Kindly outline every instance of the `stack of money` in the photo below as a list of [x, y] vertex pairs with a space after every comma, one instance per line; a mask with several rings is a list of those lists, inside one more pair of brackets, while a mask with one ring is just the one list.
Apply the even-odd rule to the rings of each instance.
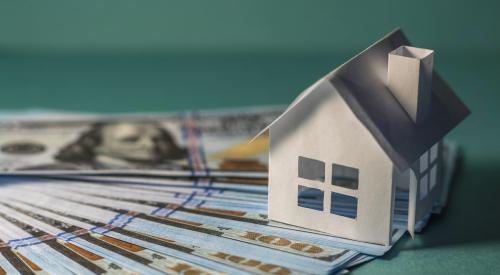
[[[267, 181], [268, 139], [265, 135], [250, 143], [254, 135], [280, 115], [282, 108], [252, 108], [220, 111], [108, 116], [43, 112], [0, 115], [0, 170], [3, 175], [0, 179], [0, 274], [101, 274], [105, 273], [134, 274], [314, 274], [340, 273], [383, 254], [392, 247], [358, 242], [267, 220]], [[393, 245], [405, 232], [408, 201], [407, 193], [400, 192], [396, 195], [395, 226], [392, 241]], [[446, 145], [446, 179], [449, 183], [457, 150], [455, 146]], [[343, 211], [354, 211], [353, 206], [345, 203]], [[446, 203], [443, 198], [436, 211]]]

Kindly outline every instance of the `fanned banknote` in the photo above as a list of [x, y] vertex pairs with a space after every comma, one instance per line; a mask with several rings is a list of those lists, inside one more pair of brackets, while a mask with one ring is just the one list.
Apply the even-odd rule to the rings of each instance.
[[[336, 274], [344, 274], [350, 268], [381, 256], [392, 247], [347, 240], [316, 231], [267, 220], [267, 136], [248, 144], [255, 133], [281, 113], [281, 108], [254, 108], [244, 110], [115, 116], [37, 112], [5, 116], [0, 125], [0, 169], [4, 172], [0, 179], [0, 274]], [[407, 231], [408, 190], [397, 190], [394, 207], [392, 245]], [[445, 205], [457, 156], [457, 146], [445, 143], [445, 191], [433, 212], [438, 214]], [[353, 213], [356, 206], [349, 201], [339, 201], [339, 211], [346, 215]], [[424, 228], [429, 216], [417, 223], [417, 231]], [[303, 202], [313, 204], [317, 200], [311, 197]]]
[[47, 118], [48, 114], [43, 115], [41, 119], [34, 119], [30, 116], [16, 120], [11, 118], [0, 121], [0, 171], [6, 174], [47, 174], [76, 173], [153, 174], [175, 176], [230, 176], [265, 177], [267, 169], [267, 152], [268, 140], [265, 136], [249, 144], [254, 135], [279, 115], [282, 109], [276, 108], [252, 108], [233, 111], [191, 112], [157, 115], [99, 116], [74, 115], [58, 119], [54, 116]]
[[[195, 193], [187, 186], [183, 193], [178, 186], [172, 189], [169, 185], [155, 186], [131, 186], [119, 184], [17, 178], [0, 187], [0, 238], [5, 252], [0, 264], [4, 270], [37, 267], [39, 271], [62, 274], [65, 269], [75, 272], [86, 273], [84, 271], [108, 273], [111, 266], [120, 270], [150, 274], [155, 271], [172, 272], [180, 266], [209, 273], [248, 273], [283, 274], [326, 273], [337, 270], [360, 252], [344, 248], [333, 237], [271, 226], [265, 218], [266, 201], [258, 199], [260, 192], [248, 192], [251, 196], [246, 199], [229, 194], [225, 197], [210, 197], [216, 189]], [[29, 259], [33, 265], [20, 266], [13, 257], [25, 263], [24, 258]], [[247, 191], [234, 191], [234, 193], [247, 193]]]

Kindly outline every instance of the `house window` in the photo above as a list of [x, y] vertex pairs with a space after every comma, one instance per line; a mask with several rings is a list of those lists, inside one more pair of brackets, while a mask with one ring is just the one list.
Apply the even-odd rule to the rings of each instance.
[[316, 210], [323, 211], [323, 207], [324, 193], [322, 190], [314, 188], [307, 187], [299, 185], [298, 188], [298, 204], [299, 206]]
[[436, 143], [431, 147], [429, 151], [426, 152], [421, 156], [419, 161], [420, 165], [419, 169], [420, 171], [420, 182], [419, 180], [420, 190], [419, 197], [421, 200], [426, 198], [429, 192], [433, 190], [437, 183], [438, 155], [438, 149], [439, 143]]
[[421, 200], [425, 198], [427, 196], [428, 192], [428, 176], [427, 174], [423, 174], [425, 175], [420, 178], [420, 198]]
[[332, 164], [332, 185], [334, 185], [355, 190], [358, 189], [358, 180], [359, 174], [358, 169], [346, 166], [336, 164]]
[[324, 182], [325, 178], [325, 163], [320, 161], [300, 156], [299, 155], [298, 168], [298, 177], [305, 179], [316, 181]]
[[426, 171], [428, 167], [428, 159], [429, 155], [428, 152], [425, 152], [420, 158], [420, 173], [422, 173]]
[[434, 162], [437, 158], [438, 152], [438, 143], [434, 144], [431, 148], [430, 153], [430, 162]]
[[331, 192], [331, 207], [330, 212], [333, 214], [342, 216], [354, 219], [357, 217], [357, 203], [358, 199], [355, 197], [335, 192]]
[[[355, 168], [337, 164], [332, 164], [332, 171], [331, 184], [323, 185], [319, 185], [314, 181], [325, 182], [325, 163], [321, 161], [300, 156], [298, 158], [298, 177], [307, 181], [301, 180], [298, 186], [298, 206], [319, 211], [324, 211], [332, 214], [355, 219], [357, 218], [357, 209], [358, 201], [357, 197], [352, 196], [352, 191], [341, 189], [345, 188], [353, 190], [358, 190], [359, 170]], [[324, 205], [325, 196], [330, 196], [331, 201], [330, 205]], [[346, 190], [348, 194], [343, 194]]]
[[429, 186], [432, 191], [437, 183], [437, 164], [434, 164], [431, 169], [430, 174], [430, 186]]

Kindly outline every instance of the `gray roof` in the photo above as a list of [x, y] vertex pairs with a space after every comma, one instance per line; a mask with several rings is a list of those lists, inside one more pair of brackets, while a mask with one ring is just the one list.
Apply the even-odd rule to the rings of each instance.
[[[349, 106], [358, 119], [363, 123], [398, 168], [403, 170], [407, 168], [435, 143], [439, 141], [451, 130], [470, 114], [469, 110], [437, 73], [433, 73], [431, 105], [429, 114], [423, 123], [415, 124], [385, 85], [387, 75], [388, 59], [388, 53], [402, 45], [412, 45], [402, 31], [398, 28], [326, 76]], [[289, 110], [298, 104], [315, 89], [309, 89], [298, 97], [278, 120]]]

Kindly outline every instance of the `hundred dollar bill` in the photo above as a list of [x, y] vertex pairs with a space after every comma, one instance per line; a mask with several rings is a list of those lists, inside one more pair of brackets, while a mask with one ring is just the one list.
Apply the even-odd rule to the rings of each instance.
[[[382, 254], [390, 248], [344, 240], [323, 233], [269, 221], [266, 216], [267, 193], [265, 181], [230, 178], [175, 178], [155, 177], [150, 175], [141, 177], [73, 176], [64, 180], [34, 177], [2, 177], [0, 188], [0, 274], [134, 274], [141, 273], [156, 274], [160, 273], [179, 274], [250, 274], [316, 274], [340, 272]], [[397, 191], [395, 198], [395, 228], [392, 244], [405, 232], [408, 199], [404, 192]], [[446, 147], [446, 185], [448, 189], [456, 157], [456, 147]], [[351, 206], [343, 203], [341, 211], [352, 211]], [[444, 207], [443, 202], [436, 207]]]
[[[168, 202], [177, 198], [170, 196], [162, 196], [160, 185], [152, 189], [129, 188], [125, 185], [85, 183], [62, 181], [52, 181], [17, 177], [0, 188], [0, 214], [4, 213], [38, 228], [42, 228], [52, 236], [58, 236], [61, 243], [71, 240], [80, 247], [103, 257], [111, 252], [97, 251], [87, 239], [75, 238], [51, 228], [38, 225], [25, 217], [27, 215], [50, 225], [66, 232], [71, 230], [73, 235], [79, 233], [89, 233], [91, 237], [99, 239], [106, 236], [172, 257], [172, 254], [166, 254], [165, 247], [156, 247], [149, 242], [143, 243], [139, 240], [128, 235], [117, 235], [117, 231], [103, 232], [95, 228], [106, 231], [111, 227], [120, 230], [132, 230], [133, 234], [140, 234], [141, 238], [166, 239], [193, 251], [189, 256], [196, 255], [206, 261], [212, 261], [212, 264], [225, 264], [232, 259], [238, 262], [232, 262], [234, 268], [242, 269], [254, 273], [267, 273], [262, 270], [239, 265], [247, 262], [254, 263], [264, 269], [271, 267], [278, 268], [285, 273], [321, 273], [343, 268], [345, 264], [353, 264], [357, 262], [350, 259], [360, 254], [345, 248], [345, 243], [337, 242], [336, 238], [292, 228], [277, 227], [267, 221], [264, 216], [245, 217], [240, 211], [232, 211], [211, 208], [209, 212], [198, 208], [168, 208]], [[253, 253], [266, 253], [264, 248], [279, 254], [282, 260], [278, 266], [277, 260], [258, 257], [254, 257]], [[260, 247], [252, 249], [249, 246], [245, 253], [233, 247], [241, 246], [240, 242]], [[305, 265], [304, 269], [288, 261], [294, 261], [288, 254], [304, 257], [296, 260]], [[71, 222], [72, 226], [63, 226], [59, 223], [68, 219], [78, 219]], [[205, 264], [199, 267], [205, 267], [223, 272], [228, 271]], [[136, 271], [138, 268], [125, 261], [125, 267]], [[180, 260], [188, 260], [185, 255], [174, 255]], [[201, 265], [200, 261], [190, 261], [192, 266]], [[213, 247], [211, 242], [218, 242], [224, 245]], [[154, 259], [152, 252], [140, 253], [150, 255], [149, 259]], [[233, 246], [232, 251], [224, 248], [228, 246]], [[92, 221], [91, 224], [84, 225], [80, 223]], [[122, 260], [110, 259], [123, 264]], [[165, 226], [162, 231], [156, 226]], [[166, 191], [170, 186], [164, 185]], [[83, 232], [79, 229], [88, 230]]]
[[[259, 194], [249, 194], [247, 199], [244, 192], [237, 192], [225, 193], [221, 191], [211, 190], [187, 192], [177, 188], [173, 190], [166, 188], [145, 189], [139, 188], [128, 188], [128, 186], [118, 186], [111, 184], [104, 185], [100, 184], [71, 182], [60, 181], [55, 183], [46, 183], [40, 182], [36, 185], [26, 186], [20, 185], [17, 189], [41, 193], [45, 193], [66, 199], [79, 200], [88, 198], [87, 202], [104, 202], [111, 207], [132, 202], [139, 207], [149, 209], [144, 212], [159, 215], [171, 215], [178, 210], [179, 205], [197, 212], [206, 212], [219, 213], [219, 217], [224, 213], [233, 214], [233, 218], [251, 220], [257, 223], [267, 223], [265, 216], [267, 212], [267, 197]], [[396, 198], [394, 221], [400, 221], [405, 229], [408, 203]], [[344, 213], [355, 213], [355, 205], [339, 200], [338, 205], [338, 210]], [[137, 209], [128, 209], [134, 211]]]
[[[2, 209], [0, 213], [1, 228], [9, 228], [10, 230], [4, 233], [2, 238], [10, 248], [10, 250], [16, 252], [27, 263], [25, 259], [29, 259], [29, 267], [34, 271], [43, 271], [52, 274], [70, 274], [74, 273], [85, 274], [98, 274], [122, 272], [126, 274], [132, 272], [121, 267], [121, 265], [127, 265], [127, 259], [121, 259], [120, 265], [116, 264], [106, 265], [103, 266], [104, 262], [97, 258], [91, 259], [82, 255], [86, 253], [93, 253], [79, 245], [74, 244], [69, 246], [67, 242], [61, 242], [57, 240], [57, 236], [49, 233], [21, 220], [23, 217], [18, 212], [11, 216]], [[145, 267], [135, 272], [150, 272], [160, 274], [153, 269]], [[14, 228], [18, 230], [11, 230]]]
[[242, 229], [222, 219], [213, 219], [212, 223], [197, 221], [197, 215], [191, 214], [192, 219], [183, 217], [175, 218], [171, 215], [164, 217], [160, 211], [154, 211], [158, 209], [151, 206], [92, 197], [82, 195], [65, 193], [59, 194], [68, 200], [82, 204], [103, 208], [125, 214], [130, 215], [180, 228], [186, 228], [198, 232], [255, 244], [304, 256], [329, 261], [342, 255], [347, 250], [335, 247], [330, 248], [322, 244], [315, 244], [304, 242], [301, 237], [300, 240], [293, 240], [288, 237], [284, 238], [279, 236], [279, 232], [272, 232], [264, 227], [253, 226]]
[[[47, 245], [39, 252], [48, 254], [52, 251], [63, 254], [56, 257], [54, 262], [66, 267], [74, 266], [73, 272], [82, 274], [88, 271], [99, 274], [109, 273], [126, 274], [146, 273], [151, 274], [161, 274], [165, 272], [172, 274], [185, 274], [190, 272], [197, 274], [218, 274], [218, 272], [209, 269], [198, 264], [160, 253], [111, 237], [98, 234], [77, 226], [55, 220], [18, 207], [13, 204], [3, 203], [0, 207], [0, 218], [4, 217], [6, 222], [23, 230], [24, 235], [32, 236], [8, 241], [13, 250], [26, 246], [25, 250], [35, 250], [39, 244]], [[34, 257], [34, 261], [48, 269], [53, 268], [54, 264], [45, 260]], [[132, 272], [125, 270], [122, 266], [129, 268]]]
[[[56, 193], [69, 192], [88, 194], [94, 198], [111, 198], [117, 203], [124, 201], [161, 208], [156, 214], [170, 213], [176, 211], [198, 213], [215, 216], [222, 216], [236, 220], [245, 220], [253, 223], [264, 224], [271, 224], [275, 226], [293, 228], [292, 226], [268, 221], [266, 217], [267, 211], [267, 186], [228, 182], [220, 183], [211, 178], [207, 183], [202, 179], [191, 180], [173, 179], [167, 179], [163, 178], [158, 181], [141, 183], [134, 180], [130, 184], [127, 177], [122, 179], [113, 177], [117, 181], [108, 181], [109, 177], [99, 177], [104, 181], [100, 182], [98, 178], [92, 177], [93, 181], [83, 182], [79, 179], [53, 180], [44, 183], [40, 182], [38, 187], [45, 189], [37, 192], [52, 192]], [[407, 193], [397, 192], [396, 196], [394, 221], [401, 225], [402, 230], [406, 228], [408, 203]], [[377, 252], [368, 252], [366, 242], [356, 248], [350, 245], [351, 241], [344, 241], [349, 245], [348, 248], [362, 251], [366, 253], [380, 255], [387, 251], [390, 247], [375, 245]], [[337, 207], [341, 212], [350, 213], [355, 212], [355, 205], [350, 202], [339, 200]], [[311, 203], [316, 203], [313, 198]], [[245, 190], [245, 187], [253, 187]], [[259, 189], [252, 188], [259, 187]]]
[[[129, 264], [133, 270], [141, 269], [145, 265], [150, 265], [170, 274], [217, 274], [216, 270], [229, 274], [247, 274], [240, 270], [215, 261], [205, 259], [194, 254], [195, 248], [181, 245], [170, 240], [161, 240], [145, 235], [79, 217], [70, 217], [66, 214], [52, 210], [50, 211], [13, 201], [7, 201], [4, 205], [20, 213], [11, 214], [22, 219], [27, 216], [35, 218], [35, 222], [28, 220], [27, 222], [47, 230], [61, 242], [76, 244], [100, 254], [100, 257], [115, 259], [123, 265]], [[116, 259], [116, 252], [127, 258], [123, 264], [123, 259]]]
[[[5, 188], [3, 192], [15, 192], [26, 197], [30, 193], [35, 195], [32, 200], [37, 196], [44, 194], [55, 199], [60, 199], [108, 209], [122, 213], [137, 212], [162, 217], [169, 217], [181, 222], [198, 224], [197, 228], [190, 226], [195, 230], [202, 230], [207, 229], [219, 231], [217, 234], [225, 233], [227, 237], [238, 238], [242, 241], [251, 242], [261, 242], [265, 240], [275, 240], [269, 236], [291, 240], [296, 240], [313, 245], [326, 245], [338, 248], [350, 249], [374, 255], [381, 255], [391, 247], [388, 246], [373, 245], [339, 238], [314, 232], [305, 232], [304, 229], [268, 221], [265, 214], [267, 212], [259, 209], [267, 209], [267, 202], [261, 202], [261, 208], [256, 208], [254, 203], [248, 205], [244, 200], [235, 206], [233, 199], [228, 200], [218, 199], [214, 201], [209, 197], [203, 197], [196, 199], [196, 194], [187, 195], [182, 197], [168, 196], [161, 192], [147, 192], [150, 190], [141, 190], [118, 187], [108, 183], [103, 185], [62, 181], [53, 181], [45, 182], [38, 180], [36, 184], [18, 184], [13, 188]], [[321, 253], [316, 252], [307, 255], [311, 257], [323, 257]], [[278, 242], [291, 244], [292, 252], [299, 252], [291, 242]], [[397, 231], [399, 236], [405, 230]], [[277, 249], [286, 249], [286, 246], [281, 246]], [[219, 227], [224, 224], [223, 230]], [[236, 234], [229, 237], [230, 233]], [[299, 246], [305, 249], [307, 246]]]
[[[87, 182], [81, 182], [77, 179], [67, 179], [67, 181], [52, 181], [57, 192], [65, 191], [88, 194], [94, 196], [111, 198], [139, 202], [146, 204], [159, 206], [163, 202], [167, 201], [171, 204], [179, 205], [182, 204], [186, 207], [201, 206], [218, 208], [222, 210], [253, 212], [259, 215], [265, 215], [267, 211], [259, 211], [259, 208], [255, 208], [255, 203], [260, 204], [262, 209], [267, 210], [267, 191], [266, 186], [258, 186], [265, 189], [243, 189], [245, 185], [234, 183], [216, 183], [212, 177], [207, 183], [201, 179], [189, 181], [184, 180], [162, 179], [162, 184], [152, 184], [135, 182], [125, 184], [119, 179], [110, 182], [108, 177], [100, 178], [104, 180], [100, 184], [98, 179]], [[408, 198], [407, 192], [396, 191], [393, 221], [397, 223], [398, 228], [406, 228], [407, 220]], [[355, 206], [352, 202], [340, 199], [336, 201], [336, 207], [339, 212], [347, 214], [352, 214], [356, 211]], [[307, 198], [304, 202], [310, 201], [311, 204], [317, 203], [317, 198]], [[246, 218], [250, 218], [250, 214], [245, 214]], [[233, 188], [238, 185], [241, 189]], [[251, 185], [248, 187], [255, 187]]]
[[160, 115], [79, 116], [58, 119], [25, 119], [15, 120], [11, 118], [0, 121], [0, 170], [5, 174], [66, 174], [70, 173], [125, 174], [149, 174], [187, 176], [231, 176], [266, 177], [268, 141], [266, 135], [249, 144], [254, 135], [278, 116], [283, 109], [277, 108], [257, 108], [232, 111], [190, 112]]
[[[254, 262], [256, 266], [260, 266], [266, 270], [261, 264], [273, 270], [282, 270], [277, 274], [312, 273], [327, 273], [360, 253], [352, 251], [324, 247], [322, 258], [309, 257], [298, 250], [293, 251], [293, 245], [288, 249], [278, 249], [280, 244], [273, 244], [274, 247], [265, 246], [266, 242], [252, 242], [252, 238], [247, 238], [248, 241], [242, 241], [235, 237], [238, 232], [229, 232], [225, 235], [212, 228], [198, 228], [188, 227], [189, 223], [163, 222], [159, 219], [151, 219], [146, 216], [139, 216], [128, 213], [124, 214], [114, 210], [82, 203], [78, 203], [49, 196], [45, 194], [25, 194], [22, 198], [14, 199], [25, 204], [59, 213], [63, 213], [72, 217], [81, 217], [86, 219], [95, 220], [100, 223], [129, 230], [157, 238], [166, 239], [192, 247], [196, 247], [199, 255], [215, 258], [219, 260], [242, 259], [247, 259], [252, 262], [251, 266], [237, 266], [241, 268], [249, 268], [249, 271], [255, 272], [259, 270], [253, 267]], [[304, 247], [305, 250], [315, 250], [320, 253], [321, 246], [308, 246], [304, 243], [296, 242], [296, 246]], [[1, 201], [8, 201], [17, 196], [16, 193], [6, 192], [10, 199], [5, 198]], [[294, 241], [282, 239], [281, 242], [292, 242]], [[261, 273], [272, 273], [274, 272], [257, 272]], [[5, 211], [0, 206], [0, 211]], [[2, 196], [6, 195], [3, 191]]]
[[[69, 224], [73, 227], [75, 224], [84, 229], [96, 238], [104, 238], [101, 236], [107, 236], [128, 243], [143, 247], [173, 257], [185, 259], [196, 265], [203, 265], [213, 270], [217, 270], [229, 274], [266, 273], [287, 274], [291, 271], [280, 266], [254, 260], [250, 257], [242, 257], [218, 251], [210, 251], [197, 246], [188, 245], [168, 239], [155, 237], [135, 231], [131, 231], [121, 227], [117, 227], [90, 219], [71, 215], [67, 213], [52, 209], [50, 211], [37, 207], [32, 207], [25, 204], [21, 208], [29, 209], [35, 213], [41, 213], [41, 217], [50, 224], [57, 223]], [[181, 268], [182, 274], [198, 274], [192, 268]], [[65, 236], [75, 235], [74, 234], [65, 234]]]

